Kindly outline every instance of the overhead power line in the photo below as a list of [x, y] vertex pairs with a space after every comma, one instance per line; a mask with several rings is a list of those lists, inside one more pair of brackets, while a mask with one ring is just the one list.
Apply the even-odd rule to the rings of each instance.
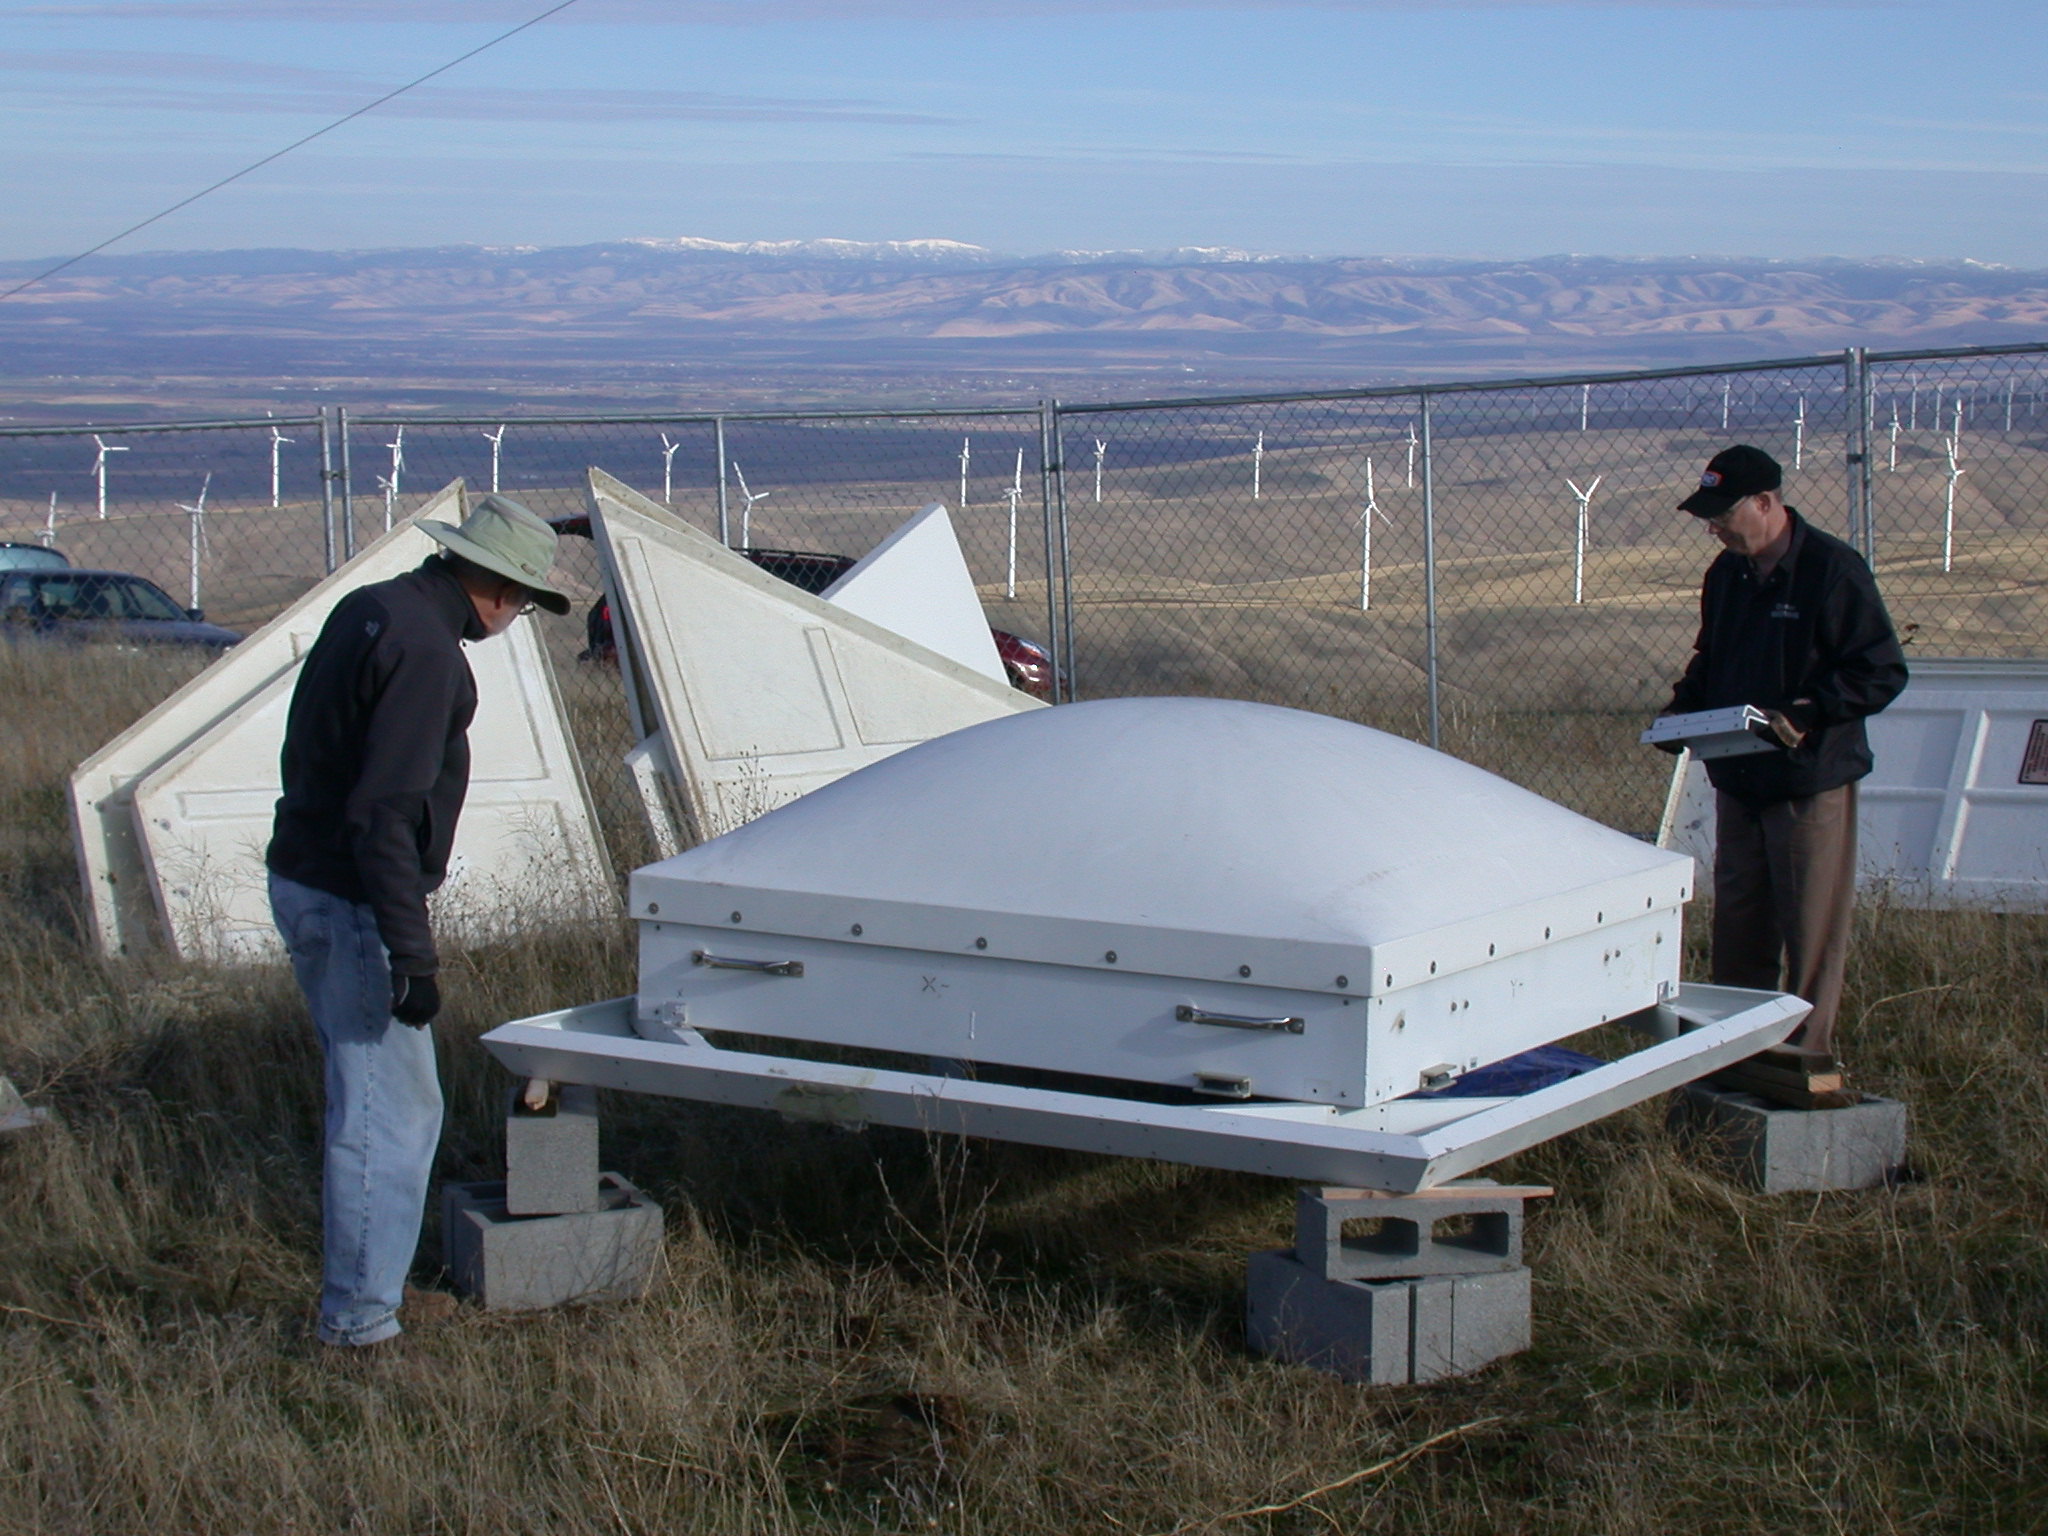
[[579, 0], [561, 0], [548, 8], [471, 49], [333, 121], [134, 224], [85, 251], [73, 255], [0, 294], [1, 303], [122, 240], [341, 127], [576, 4]]

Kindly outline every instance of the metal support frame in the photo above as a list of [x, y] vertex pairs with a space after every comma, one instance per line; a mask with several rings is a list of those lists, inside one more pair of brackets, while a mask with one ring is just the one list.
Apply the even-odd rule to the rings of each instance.
[[1353, 1111], [1289, 1101], [1174, 1105], [725, 1050], [685, 1027], [662, 1030], [662, 1040], [635, 1032], [636, 998], [618, 998], [507, 1023], [483, 1036], [483, 1045], [517, 1076], [769, 1110], [785, 1117], [857, 1128], [874, 1124], [1167, 1161], [1401, 1193], [1433, 1187], [1725, 1067], [1785, 1039], [1809, 1011], [1807, 1003], [1786, 994], [1686, 985], [1674, 1000], [1624, 1020], [1653, 1043], [1562, 1083], [1516, 1098], [1404, 1098]]

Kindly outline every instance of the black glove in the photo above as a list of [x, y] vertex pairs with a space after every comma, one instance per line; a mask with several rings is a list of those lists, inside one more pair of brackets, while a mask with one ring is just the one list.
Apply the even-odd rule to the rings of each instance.
[[423, 1027], [432, 1021], [440, 1011], [441, 1001], [436, 978], [432, 975], [411, 976], [394, 973], [392, 977], [391, 1017], [411, 1027]]
[[1750, 728], [1751, 733], [1776, 745], [1789, 749], [1795, 749], [1801, 745], [1806, 735], [1784, 712], [1768, 709], [1766, 721], [1752, 724]]

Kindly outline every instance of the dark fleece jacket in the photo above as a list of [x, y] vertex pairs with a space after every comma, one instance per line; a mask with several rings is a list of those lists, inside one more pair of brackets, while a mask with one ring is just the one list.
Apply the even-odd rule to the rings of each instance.
[[1679, 713], [1748, 704], [1781, 711], [1807, 735], [1796, 749], [1716, 759], [1705, 765], [1713, 786], [1753, 805], [1810, 796], [1862, 778], [1874, 766], [1863, 721], [1892, 702], [1908, 682], [1904, 655], [1869, 568], [1849, 544], [1814, 528], [1793, 510], [1791, 543], [1781, 562], [1761, 582], [1749, 557], [1726, 551], [1711, 564], [1703, 582], [1700, 626], [1693, 655], [1666, 711]]
[[291, 703], [281, 761], [283, 784], [267, 859], [270, 870], [288, 879], [372, 908], [395, 975], [432, 975], [439, 966], [425, 902], [445, 877], [469, 775], [468, 729], [478, 694], [460, 642], [486, 637], [474, 606], [446, 561], [436, 555], [404, 575], [358, 589], [338, 602], [304, 661]]

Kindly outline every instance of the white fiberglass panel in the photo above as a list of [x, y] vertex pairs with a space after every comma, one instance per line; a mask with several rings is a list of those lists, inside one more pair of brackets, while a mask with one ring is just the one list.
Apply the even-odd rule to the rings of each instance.
[[[136, 783], [281, 677], [291, 677], [336, 603], [356, 587], [402, 574], [441, 547], [413, 526], [418, 520], [461, 521], [463, 483], [457, 479], [432, 497], [416, 516], [374, 542], [85, 761], [73, 773], [69, 786], [74, 832], [89, 921], [101, 950], [110, 955], [139, 952], [153, 945], [155, 916], [145, 853], [137, 835], [131, 794]], [[275, 752], [268, 765], [275, 775]]]
[[[1922, 658], [1913, 663], [1910, 685], [1888, 709], [1865, 722], [1876, 767], [1859, 785], [1859, 884], [1888, 887], [1894, 899], [1913, 907], [1979, 906], [1997, 910], [2048, 909], [2048, 661]], [[1687, 759], [1677, 765], [1660, 844], [1695, 856], [1703, 872], [1712, 870], [1716, 802], [1702, 765]]]
[[613, 596], [615, 625], [652, 707], [679, 774], [679, 788], [699, 836], [712, 837], [914, 743], [989, 719], [1042, 708], [1038, 701], [877, 624], [773, 577], [598, 470], [589, 473], [593, 522]]
[[826, 589], [823, 598], [1002, 684], [1007, 679], [976, 589], [946, 508], [937, 502], [926, 506]]
[[[433, 900], [437, 931], [476, 937], [615, 911], [611, 874], [556, 692], [537, 618], [521, 618], [504, 636], [465, 647], [478, 690], [478, 710], [470, 732], [471, 778], [446, 881]], [[278, 764], [297, 667], [270, 683], [133, 786], [134, 810], [165, 932], [181, 957], [233, 962], [273, 958], [282, 953], [269, 916], [264, 855], [281, 784]]]

